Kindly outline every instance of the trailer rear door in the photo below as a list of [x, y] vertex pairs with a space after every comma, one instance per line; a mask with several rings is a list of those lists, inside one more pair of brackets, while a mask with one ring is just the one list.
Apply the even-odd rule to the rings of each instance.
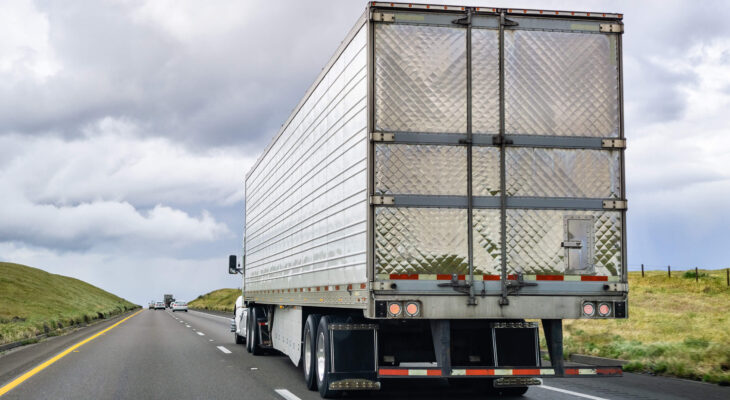
[[620, 16], [573, 16], [570, 12], [552, 16], [490, 12], [436, 12], [432, 10], [376, 9], [372, 33], [374, 110], [371, 116], [372, 175], [373, 269], [375, 281], [401, 280], [405, 291], [456, 293], [451, 288], [437, 285], [455, 276], [460, 281], [481, 281], [489, 294], [499, 294], [502, 281], [518, 279], [538, 283], [522, 289], [521, 294], [593, 292], [599, 282], [625, 282], [625, 201], [621, 85]]

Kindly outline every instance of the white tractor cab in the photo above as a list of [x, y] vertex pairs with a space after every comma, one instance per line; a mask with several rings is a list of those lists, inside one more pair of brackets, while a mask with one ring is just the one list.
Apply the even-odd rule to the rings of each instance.
[[243, 301], [243, 297], [239, 296], [235, 302], [234, 311], [234, 317], [231, 321], [231, 330], [234, 334], [234, 339], [236, 344], [244, 344], [246, 337], [246, 326], [248, 313], [248, 309], [244, 306]]

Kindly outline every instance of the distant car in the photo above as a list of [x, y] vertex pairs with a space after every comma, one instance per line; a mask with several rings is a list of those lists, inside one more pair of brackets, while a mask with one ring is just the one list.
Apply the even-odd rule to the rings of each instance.
[[155, 310], [160, 309], [164, 310], [165, 308], [165, 303], [163, 302], [156, 302], [154, 308]]
[[172, 312], [179, 311], [183, 311], [188, 312], [188, 307], [186, 302], [177, 301], [177, 302], [172, 303], [171, 306]]
[[148, 308], [150, 309], [154, 309], [155, 305], [155, 302], [151, 302], [148, 304]]

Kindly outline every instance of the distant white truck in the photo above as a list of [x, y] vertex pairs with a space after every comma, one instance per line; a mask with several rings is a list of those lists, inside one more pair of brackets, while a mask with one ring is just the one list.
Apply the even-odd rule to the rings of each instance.
[[[441, 379], [482, 390], [519, 396], [544, 378], [621, 376], [621, 367], [582, 368], [563, 364], [562, 319], [627, 319], [626, 208], [622, 82], [622, 15], [613, 13], [368, 2], [367, 9], [245, 178], [244, 255], [241, 269], [234, 255], [229, 261], [229, 273], [243, 273], [243, 304], [249, 313], [236, 313], [237, 339], [245, 333], [248, 352], [258, 355], [272, 348], [289, 356], [294, 365], [301, 365], [306, 386], [329, 398], [351, 390], [377, 390], [386, 379]], [[552, 365], [542, 363], [537, 321], [541, 320]]]
[[248, 313], [247, 309], [243, 303], [243, 297], [239, 296], [236, 301], [234, 307], [234, 317], [231, 322], [231, 330], [234, 334], [234, 340], [236, 344], [244, 344], [246, 339], [246, 325]]

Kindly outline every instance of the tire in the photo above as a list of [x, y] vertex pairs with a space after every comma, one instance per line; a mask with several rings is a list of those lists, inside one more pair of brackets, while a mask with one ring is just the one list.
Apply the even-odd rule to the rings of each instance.
[[333, 398], [341, 396], [342, 392], [329, 389], [329, 376], [331, 363], [330, 344], [330, 338], [328, 330], [328, 325], [331, 320], [330, 316], [321, 316], [318, 326], [315, 343], [316, 377], [319, 393], [322, 398]]
[[239, 345], [244, 343], [243, 337], [234, 332], [234, 338], [235, 344]]
[[316, 314], [310, 314], [306, 320], [303, 332], [302, 359], [302, 367], [305, 383], [308, 389], [313, 391], [317, 389], [317, 385], [315, 365], [316, 365], [315, 348], [317, 328], [319, 324], [320, 315]]
[[259, 343], [260, 326], [259, 325], [258, 320], [262, 313], [262, 309], [259, 307], [253, 307], [251, 314], [252, 314], [251, 322], [252, 322], [250, 331], [252, 336], [247, 336], [247, 344], [249, 345], [251, 354], [258, 356], [264, 353], [263, 349], [260, 348]]
[[252, 349], [251, 347], [253, 334], [252, 330], [253, 324], [252, 320], [253, 314], [253, 308], [249, 307], [248, 310], [247, 316], [246, 337], [246, 349], [248, 353], [252, 353]]

